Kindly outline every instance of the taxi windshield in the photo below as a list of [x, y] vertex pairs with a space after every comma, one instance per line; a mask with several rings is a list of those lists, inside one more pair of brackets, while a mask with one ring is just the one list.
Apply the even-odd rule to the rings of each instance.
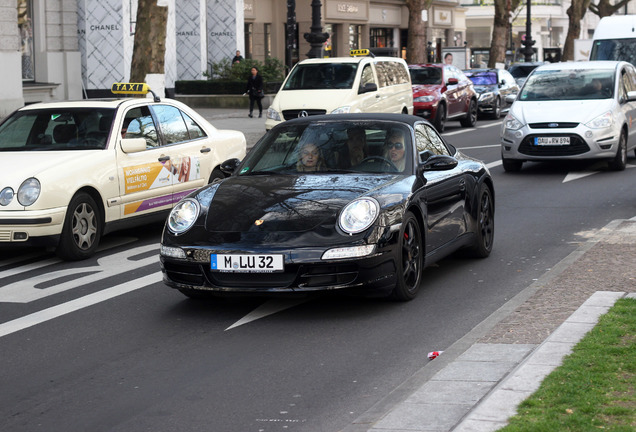
[[352, 89], [358, 65], [357, 63], [320, 63], [318, 64], [298, 64], [292, 71], [282, 90], [300, 90], [315, 89], [319, 90], [326, 89]]
[[614, 93], [614, 69], [565, 69], [559, 70], [547, 69], [536, 71], [530, 76], [521, 93], [519, 99], [523, 101], [572, 100], [597, 99], [603, 99], [612, 98]]
[[56, 108], [54, 109], [44, 109], [17, 111], [0, 125], [0, 151], [48, 151], [106, 149], [107, 140], [111, 127], [115, 109], [101, 108]]
[[411, 164], [412, 156], [412, 143], [409, 128], [402, 124], [390, 122], [348, 122], [333, 121], [281, 127], [275, 128], [262, 138], [244, 160], [239, 175], [252, 175], [273, 174], [280, 175], [304, 173], [319, 174], [344, 173], [375, 173], [379, 174], [405, 172]]

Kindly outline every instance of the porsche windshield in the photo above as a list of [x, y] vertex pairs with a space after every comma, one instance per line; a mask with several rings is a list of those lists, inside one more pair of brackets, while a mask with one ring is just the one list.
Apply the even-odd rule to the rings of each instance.
[[114, 109], [80, 108], [50, 109], [18, 111], [0, 125], [0, 151], [49, 151], [72, 150], [105, 149], [114, 113]]
[[330, 89], [352, 89], [358, 65], [357, 63], [319, 63], [317, 64], [298, 64], [292, 71], [282, 90], [300, 90], [315, 89], [319, 90]]
[[565, 69], [559, 70], [548, 69], [536, 71], [530, 76], [522, 90], [519, 99], [523, 101], [573, 100], [596, 99], [612, 98], [614, 91], [614, 77], [615, 73], [613, 69]]
[[247, 156], [243, 164], [239, 175], [285, 174], [312, 173], [319, 174], [339, 172], [344, 173], [395, 173], [407, 171], [407, 167], [411, 166], [412, 154], [411, 136], [408, 127], [402, 124], [393, 122], [335, 122], [314, 123], [275, 128], [266, 135]]

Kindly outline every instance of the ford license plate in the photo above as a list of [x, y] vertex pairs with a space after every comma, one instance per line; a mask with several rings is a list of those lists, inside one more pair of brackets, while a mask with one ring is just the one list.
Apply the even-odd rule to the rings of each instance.
[[210, 254], [211, 271], [234, 272], [257, 273], [280, 272], [284, 270], [284, 262], [283, 255], [277, 254], [268, 255], [262, 254]]
[[570, 137], [535, 137], [534, 144], [538, 146], [562, 146], [570, 144]]

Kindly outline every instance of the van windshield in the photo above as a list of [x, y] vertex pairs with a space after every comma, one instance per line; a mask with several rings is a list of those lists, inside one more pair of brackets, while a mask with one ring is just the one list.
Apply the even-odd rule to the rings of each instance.
[[352, 89], [358, 65], [357, 63], [321, 63], [319, 64], [313, 64], [297, 65], [292, 71], [282, 90], [333, 89]]
[[619, 60], [626, 61], [636, 66], [636, 38], [629, 38], [627, 39], [618, 39], [596, 40], [593, 43], [590, 60]]

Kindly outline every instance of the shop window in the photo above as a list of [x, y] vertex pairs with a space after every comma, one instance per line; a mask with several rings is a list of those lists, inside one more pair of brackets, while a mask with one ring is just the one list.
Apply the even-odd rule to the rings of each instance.
[[393, 29], [387, 28], [371, 28], [370, 31], [370, 46], [373, 48], [381, 48], [392, 47], [393, 45], [392, 37], [393, 33]]
[[22, 57], [22, 77], [23, 81], [34, 81], [35, 77], [34, 68], [34, 53], [33, 44], [34, 40], [33, 36], [32, 7], [32, 0], [18, 0], [17, 6], [18, 18], [18, 26], [20, 37], [20, 41]]
[[264, 46], [265, 56], [266, 58], [271, 57], [271, 49], [272, 45], [271, 40], [271, 24], [269, 23], [265, 23], [264, 26]]
[[330, 24], [326, 24], [324, 30], [326, 32], [329, 34], [329, 38], [327, 40], [324, 45], [324, 57], [337, 57], [336, 34], [337, 29], [337, 25]]
[[362, 49], [362, 25], [349, 25], [349, 49]]

